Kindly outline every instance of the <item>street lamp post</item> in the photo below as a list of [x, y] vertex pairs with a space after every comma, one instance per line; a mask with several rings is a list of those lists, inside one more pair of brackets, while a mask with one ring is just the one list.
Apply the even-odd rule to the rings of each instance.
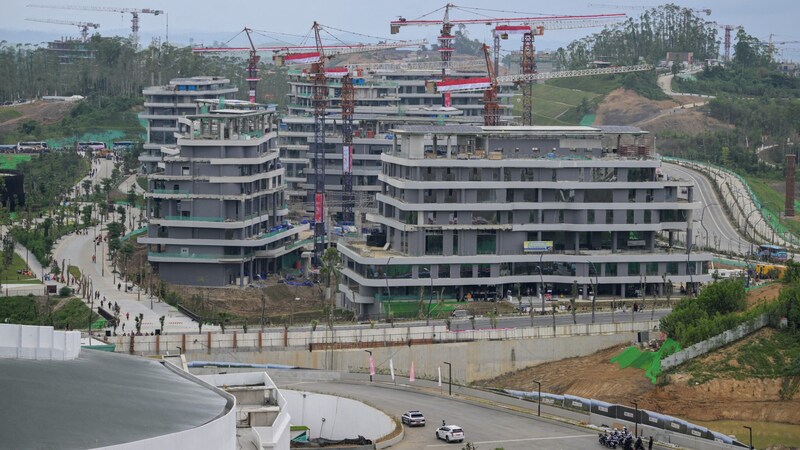
[[389, 284], [389, 276], [388, 272], [390, 261], [392, 260], [393, 256], [389, 256], [391, 257], [388, 257], [384, 273], [386, 283], [387, 295], [387, 301], [389, 304], [389, 311], [391, 311], [390, 289]]
[[749, 433], [749, 446], [750, 450], [752, 450], [754, 449], [753, 445], [752, 436], [752, 428], [749, 426], [742, 426], [746, 429], [748, 429]]
[[448, 365], [448, 385], [449, 395], [452, 396], [452, 366], [450, 362], [443, 362], [443, 363]]
[[634, 417], [635, 425], [635, 431], [634, 435], [638, 438], [638, 420], [639, 422], [638, 404], [635, 400], [630, 402], [635, 406], [635, 413]]
[[538, 391], [538, 395], [537, 397], [538, 401], [537, 410], [537, 416], [541, 416], [541, 382], [536, 380], [532, 381], [537, 384]]
[[[370, 373], [370, 383], [374, 382], [373, 381], [373, 377], [371, 368], [369, 369]], [[372, 351], [368, 350], [363, 350], [368, 353], [370, 357], [370, 360], [372, 360]]]
[[[599, 274], [597, 268], [593, 262], [587, 259], [586, 261], [590, 264], [593, 269], [595, 273], [595, 282], [593, 287], [592, 304], [592, 322], [594, 325], [595, 321], [596, 297], [598, 293], [599, 278]], [[591, 272], [589, 275], [591, 281]]]
[[541, 301], [541, 314], [544, 315], [545, 313], [545, 301], [544, 297], [545, 291], [543, 279], [542, 264], [544, 253], [541, 252], [539, 262], [538, 269], [540, 277], [539, 294]]
[[705, 233], [706, 243], [706, 248], [710, 247], [709, 246], [709, 234], [704, 222], [704, 214], [707, 208], [714, 205], [719, 206], [719, 204], [715, 202], [714, 203], [710, 203], [704, 206], [701, 212], [700, 224], [701, 224]]

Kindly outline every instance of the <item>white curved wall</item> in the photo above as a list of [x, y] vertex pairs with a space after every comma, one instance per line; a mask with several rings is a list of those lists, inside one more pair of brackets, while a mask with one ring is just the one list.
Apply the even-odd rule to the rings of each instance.
[[395, 423], [388, 415], [377, 409], [355, 400], [323, 394], [282, 389], [281, 391], [287, 402], [287, 408], [292, 419], [292, 425], [304, 425], [310, 427], [310, 437], [314, 438], [319, 437], [334, 439], [354, 438], [361, 435], [373, 441], [390, 433], [395, 429]]

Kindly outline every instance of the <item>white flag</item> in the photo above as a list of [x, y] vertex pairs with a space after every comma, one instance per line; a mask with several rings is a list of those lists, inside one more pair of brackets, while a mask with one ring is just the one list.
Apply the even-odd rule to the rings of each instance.
[[414, 382], [415, 380], [415, 369], [413, 360], [411, 363], [409, 378], [409, 382]]
[[394, 382], [395, 378], [394, 369], [393, 365], [393, 361], [394, 360], [390, 359], [390, 372], [391, 378]]
[[442, 385], [441, 369], [440, 365], [438, 368], [437, 366], [438, 376], [438, 386], [441, 387]]

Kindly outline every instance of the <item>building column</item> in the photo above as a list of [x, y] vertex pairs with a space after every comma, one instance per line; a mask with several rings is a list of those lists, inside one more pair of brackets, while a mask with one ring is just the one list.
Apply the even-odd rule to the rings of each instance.
[[578, 255], [579, 253], [580, 245], [580, 241], [579, 232], [575, 231], [577, 232], [573, 232], [574, 234], [574, 244], [575, 254]]
[[626, 285], [625, 283], [621, 283], [620, 286], [621, 290], [620, 295], [621, 298], [626, 298]]
[[613, 230], [612, 235], [612, 246], [611, 244], [612, 253], [617, 253], [618, 251], [618, 232]]

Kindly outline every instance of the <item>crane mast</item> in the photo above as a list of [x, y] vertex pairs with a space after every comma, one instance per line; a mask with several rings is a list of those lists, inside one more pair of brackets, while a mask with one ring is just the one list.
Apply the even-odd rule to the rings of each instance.
[[257, 84], [259, 80], [258, 73], [258, 64], [260, 60], [260, 56], [258, 56], [256, 47], [254, 46], [250, 32], [253, 31], [245, 26], [244, 30], [247, 36], [250, 46], [248, 65], [246, 69], [246, 80], [248, 83], [249, 92], [248, 90], [249, 101], [252, 103], [256, 103], [257, 97]]
[[320, 25], [315, 21], [313, 27], [319, 59], [312, 64], [313, 81], [312, 100], [314, 111], [314, 201], [315, 205], [314, 212], [315, 221], [314, 230], [314, 261], [319, 264], [324, 251], [325, 241], [325, 214], [324, 210], [325, 206], [325, 121], [327, 94], [324, 51], [320, 35]]
[[341, 96], [342, 131], [343, 141], [342, 157], [343, 183], [342, 209], [344, 222], [350, 222], [355, 223], [354, 210], [353, 181], [352, 171], [353, 165], [352, 161], [353, 155], [353, 150], [352, 146], [353, 138], [353, 121], [355, 97], [353, 78], [348, 72], [342, 79]]

